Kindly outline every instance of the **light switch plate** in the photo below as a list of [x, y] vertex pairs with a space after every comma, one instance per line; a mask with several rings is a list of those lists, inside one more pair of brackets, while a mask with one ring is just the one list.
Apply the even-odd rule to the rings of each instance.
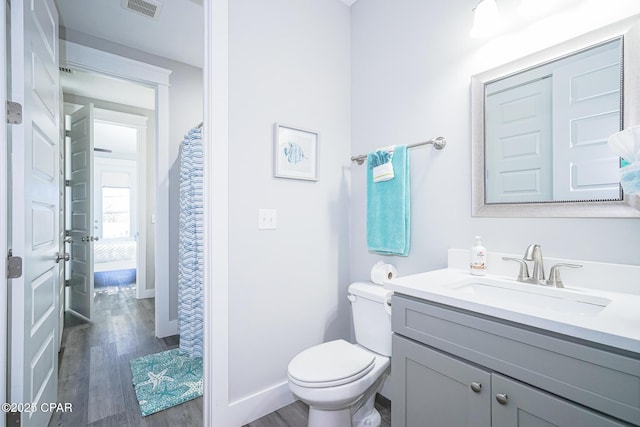
[[262, 230], [277, 229], [277, 215], [275, 209], [258, 209], [258, 229]]

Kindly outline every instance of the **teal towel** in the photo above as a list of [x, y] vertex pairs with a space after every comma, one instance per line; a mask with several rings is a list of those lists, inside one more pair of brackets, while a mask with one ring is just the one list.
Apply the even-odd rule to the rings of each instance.
[[381, 254], [407, 256], [410, 248], [410, 190], [409, 159], [406, 145], [395, 146], [392, 162], [395, 177], [389, 181], [373, 182], [373, 169], [371, 165], [377, 158], [376, 152], [368, 154], [367, 169], [367, 244], [370, 251]]

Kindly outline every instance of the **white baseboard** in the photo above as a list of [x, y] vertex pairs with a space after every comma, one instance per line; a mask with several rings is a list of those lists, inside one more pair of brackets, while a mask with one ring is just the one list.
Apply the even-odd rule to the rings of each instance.
[[136, 298], [139, 299], [154, 298], [155, 296], [155, 289], [144, 289], [140, 290], [137, 290], [137, 293]]
[[289, 389], [287, 380], [251, 395], [235, 401], [229, 404], [229, 425], [241, 426], [249, 423], [294, 402], [296, 399]]
[[[288, 387], [288, 381], [280, 383], [251, 395], [230, 403], [228, 409], [226, 420], [226, 425], [240, 426], [245, 425], [294, 402], [296, 399]], [[384, 374], [386, 378], [382, 389], [381, 394], [391, 400], [391, 386], [390, 375]]]
[[72, 314], [77, 317], [82, 319], [88, 322], [90, 322], [92, 321], [83, 315], [69, 308], [67, 308], [66, 311]]

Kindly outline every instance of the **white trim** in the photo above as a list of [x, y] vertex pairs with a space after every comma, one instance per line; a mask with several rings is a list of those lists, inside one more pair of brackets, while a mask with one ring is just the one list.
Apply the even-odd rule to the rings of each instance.
[[[169, 152], [169, 112], [168, 108], [162, 110], [158, 108], [156, 112], [156, 121], [158, 140], [158, 145], [156, 149], [156, 191], [155, 258], [155, 281], [156, 296], [155, 300], [156, 318], [156, 336], [160, 338], [177, 334], [177, 321], [171, 321], [169, 317], [170, 308], [169, 281], [169, 180], [170, 163]], [[169, 105], [169, 93], [168, 86], [158, 86], [156, 93], [156, 106]]]
[[73, 314], [74, 316], [86, 321], [87, 322], [91, 322], [91, 320], [79, 313], [72, 309], [68, 308], [66, 308], [66, 311]]
[[296, 400], [288, 386], [288, 382], [285, 381], [243, 398], [237, 400], [229, 404], [230, 418], [233, 422], [228, 425], [245, 425], [270, 413], [274, 410], [274, 406], [280, 408], [288, 405]]
[[101, 73], [145, 84], [156, 89], [156, 183], [155, 187], [156, 195], [156, 203], [155, 212], [156, 216], [155, 235], [156, 248], [155, 257], [155, 283], [156, 295], [155, 302], [156, 314], [155, 331], [157, 338], [177, 334], [177, 321], [169, 321], [169, 285], [168, 281], [169, 247], [169, 214], [168, 185], [170, 164], [168, 156], [169, 146], [169, 78], [172, 71], [127, 58], [100, 51], [67, 41], [60, 40], [60, 49], [62, 57], [61, 63], [67, 66]]
[[204, 75], [204, 125], [203, 129], [204, 153], [204, 221], [205, 225], [204, 248], [204, 346], [204, 408], [203, 421], [205, 426], [221, 425], [243, 425], [232, 414], [229, 399], [229, 373], [228, 260], [229, 256], [228, 243], [228, 207], [228, 149], [229, 145], [228, 68], [228, 12], [229, 0], [210, 0], [204, 2], [205, 30]]
[[[155, 295], [155, 289], [145, 289], [137, 288], [137, 291], [136, 298], [139, 299], [153, 298]], [[142, 273], [137, 273], [138, 276], [142, 275], [140, 274]], [[177, 326], [176, 324], [176, 328], [177, 330]]]
[[161, 85], [170, 86], [169, 77], [172, 71], [163, 68], [124, 57], [102, 51], [64, 40], [60, 40], [59, 45], [61, 62], [60, 66], [98, 72], [109, 75], [122, 78], [126, 80], [132, 80], [152, 86]]
[[137, 165], [137, 190], [138, 194], [137, 209], [137, 227], [136, 250], [136, 295], [137, 299], [150, 298], [155, 296], [155, 288], [147, 289], [147, 226], [148, 222], [147, 215], [147, 120], [145, 116], [144, 121], [145, 126], [137, 126], [137, 155], [136, 159]]
[[94, 108], [94, 119], [98, 121], [133, 127], [140, 127], [145, 128], [147, 127], [148, 117], [137, 114], [128, 113], [112, 110], [100, 108]]
[[[0, 246], [3, 250], [0, 254], [0, 271], [7, 271], [6, 263], [7, 235], [8, 220], [7, 215], [8, 204], [7, 203], [8, 175], [6, 110], [4, 106], [7, 100], [7, 55], [6, 22], [7, 2], [3, 1], [0, 12], [0, 99], [4, 105], [0, 109], [0, 172], [0, 226]], [[7, 298], [8, 280], [3, 273], [0, 282], [0, 385], [0, 402], [6, 402], [7, 366], [8, 313]], [[3, 414], [0, 418], [0, 427], [5, 427], [6, 418]]]

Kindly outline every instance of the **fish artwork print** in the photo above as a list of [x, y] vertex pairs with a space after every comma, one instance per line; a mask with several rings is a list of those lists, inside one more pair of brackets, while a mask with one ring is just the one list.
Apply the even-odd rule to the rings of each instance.
[[284, 148], [284, 153], [289, 163], [296, 164], [308, 158], [304, 154], [302, 147], [295, 143], [289, 142], [287, 147]]

